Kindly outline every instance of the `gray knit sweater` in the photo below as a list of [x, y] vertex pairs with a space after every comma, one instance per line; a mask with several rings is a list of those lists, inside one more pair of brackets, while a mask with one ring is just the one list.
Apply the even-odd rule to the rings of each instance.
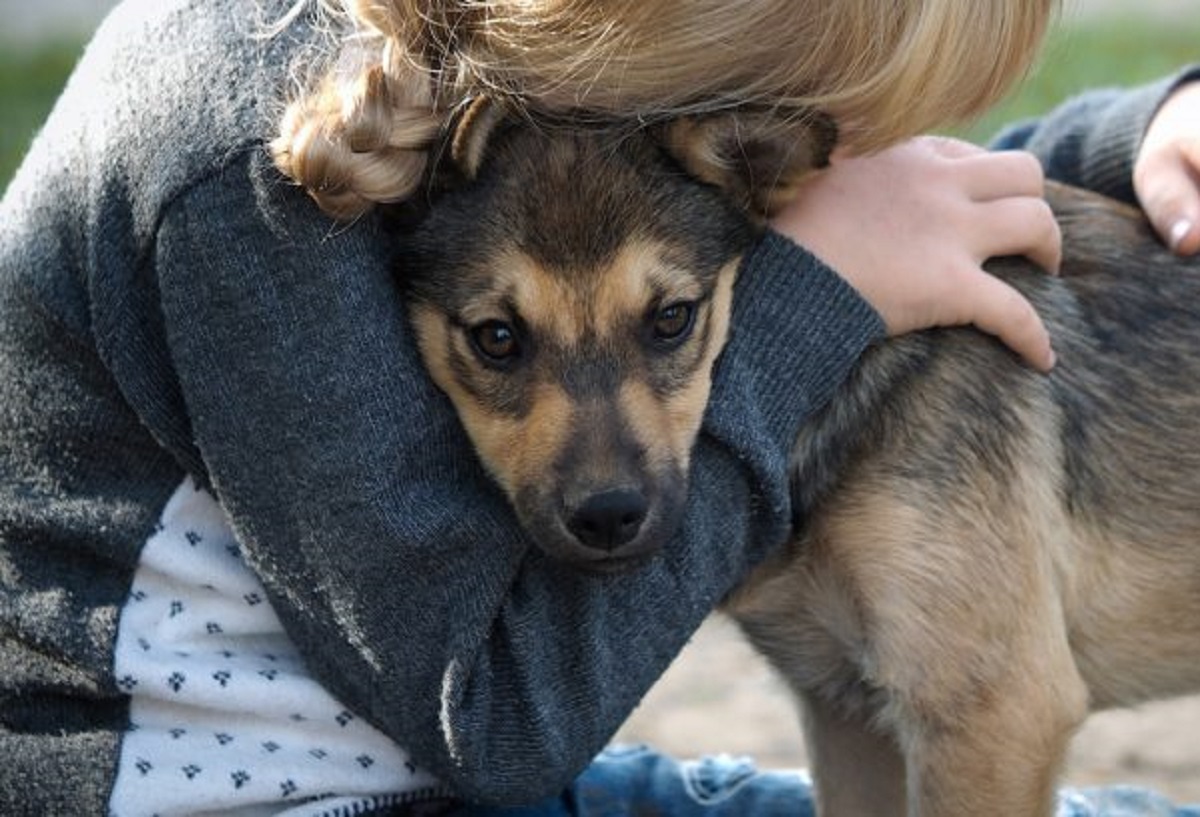
[[[388, 269], [390, 243], [373, 217], [338, 227], [272, 169], [264, 150], [296, 62], [319, 39], [303, 16], [276, 37], [261, 37], [263, 24], [279, 20], [290, 0], [129, 0], [103, 25], [0, 205], [0, 814], [105, 814], [128, 708], [112, 672], [114, 634], [140, 551], [168, 498], [188, 474], [211, 489], [231, 521], [238, 543], [316, 679], [465, 797], [516, 803], [562, 787], [600, 749], [718, 601], [789, 528], [786, 452], [790, 438], [883, 331], [877, 315], [827, 268], [778, 236], [770, 235], [752, 252], [738, 283], [732, 340], [719, 366], [711, 407], [697, 449], [686, 523], [666, 552], [634, 576], [588, 577], [550, 563], [525, 543], [503, 498], [480, 469], [452, 411], [421, 370]], [[1103, 98], [1047, 125], [1072, 180], [1105, 188], [1128, 175], [1133, 144], [1161, 89]], [[1091, 143], [1072, 136], [1083, 126], [1096, 135]], [[1080, 162], [1082, 148], [1102, 159]]]

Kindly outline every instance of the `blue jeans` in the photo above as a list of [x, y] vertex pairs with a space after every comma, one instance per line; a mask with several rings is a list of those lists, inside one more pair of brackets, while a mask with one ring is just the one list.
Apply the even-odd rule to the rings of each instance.
[[[633, 817], [640, 814], [661, 817], [815, 817], [811, 779], [803, 772], [759, 771], [749, 759], [720, 756], [682, 762], [644, 747], [615, 747], [604, 751], [562, 795], [531, 806], [511, 808], [466, 807], [454, 812], [454, 817]], [[1129, 786], [1091, 789], [1065, 789], [1059, 792], [1057, 817], [1200, 817], [1200, 807], [1177, 807], [1153, 792]]]

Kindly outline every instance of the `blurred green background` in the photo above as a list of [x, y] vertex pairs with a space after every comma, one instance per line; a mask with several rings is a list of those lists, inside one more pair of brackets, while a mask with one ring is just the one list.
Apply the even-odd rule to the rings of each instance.
[[[1043, 112], [1071, 94], [1087, 88], [1111, 84], [1131, 84], [1158, 77], [1185, 63], [1200, 62], [1200, 13], [1134, 15], [1127, 7], [1117, 14], [1068, 14], [1050, 36], [1039, 65], [1027, 80], [1009, 99], [978, 123], [959, 133], [977, 141], [985, 141], [1005, 122]], [[35, 132], [45, 118], [82, 48], [78, 41], [61, 41], [32, 45], [15, 42], [0, 43], [0, 157], [0, 188], [6, 185]]]
[[0, 188], [5, 187], [31, 140], [50, 110], [81, 50], [79, 42], [52, 42], [34, 46], [10, 43], [0, 46], [0, 113]]
[[1131, 10], [1138, 5], [1132, 0], [1128, 0], [1124, 10], [1115, 14], [1073, 15], [1055, 27], [1048, 39], [1039, 62], [1030, 75], [1009, 97], [973, 126], [964, 129], [960, 134], [975, 141], [987, 141], [1003, 124], [1046, 112], [1063, 100], [1083, 90], [1109, 85], [1133, 85], [1164, 76], [1187, 64], [1200, 62], [1200, 2], [1188, 12], [1166, 13], [1161, 11], [1140, 17]]

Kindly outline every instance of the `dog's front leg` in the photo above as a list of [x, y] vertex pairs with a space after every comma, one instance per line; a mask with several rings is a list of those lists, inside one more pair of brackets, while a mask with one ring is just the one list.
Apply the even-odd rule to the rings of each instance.
[[[1056, 651], [1063, 660], [1052, 660], [1044, 651], [1033, 660], [1017, 660], [1005, 677], [981, 683], [944, 687], [933, 695], [916, 694], [896, 708], [904, 713], [899, 737], [906, 750], [909, 817], [959, 817], [970, 814], [1004, 815], [1008, 817], [1050, 817], [1056, 782], [1069, 740], [1086, 713], [1086, 690], [1064, 646]], [[970, 666], [970, 656], [964, 656], [964, 666]]]
[[905, 801], [905, 769], [904, 760], [893, 738], [872, 728], [862, 715], [840, 713], [835, 706], [815, 696], [806, 694], [802, 696], [805, 736], [815, 786], [819, 817], [894, 817]]

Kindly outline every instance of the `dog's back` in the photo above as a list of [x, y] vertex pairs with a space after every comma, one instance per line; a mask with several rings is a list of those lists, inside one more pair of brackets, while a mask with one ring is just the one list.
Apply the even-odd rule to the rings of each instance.
[[[1087, 710], [1200, 689], [1200, 265], [1184, 263], [1161, 247], [1136, 211], [1080, 191], [1053, 187], [1051, 197], [1065, 232], [1063, 278], [1051, 279], [1017, 258], [998, 261], [992, 267], [1031, 298], [1051, 331], [1060, 362], [1048, 377], [1028, 370], [995, 340], [970, 330], [938, 330], [890, 341], [868, 354], [847, 385], [800, 435], [794, 455], [797, 538], [791, 550], [760, 571], [729, 606], [751, 638], [780, 668], [806, 703], [811, 731], [824, 732], [826, 746], [852, 739], [873, 747], [857, 754], [878, 759], [877, 800], [826, 798], [827, 813], [893, 813], [906, 794], [921, 815], [956, 813], [1043, 814], [1065, 742]], [[825, 758], [825, 791], [855, 787], [848, 764], [813, 746], [815, 758]]]

